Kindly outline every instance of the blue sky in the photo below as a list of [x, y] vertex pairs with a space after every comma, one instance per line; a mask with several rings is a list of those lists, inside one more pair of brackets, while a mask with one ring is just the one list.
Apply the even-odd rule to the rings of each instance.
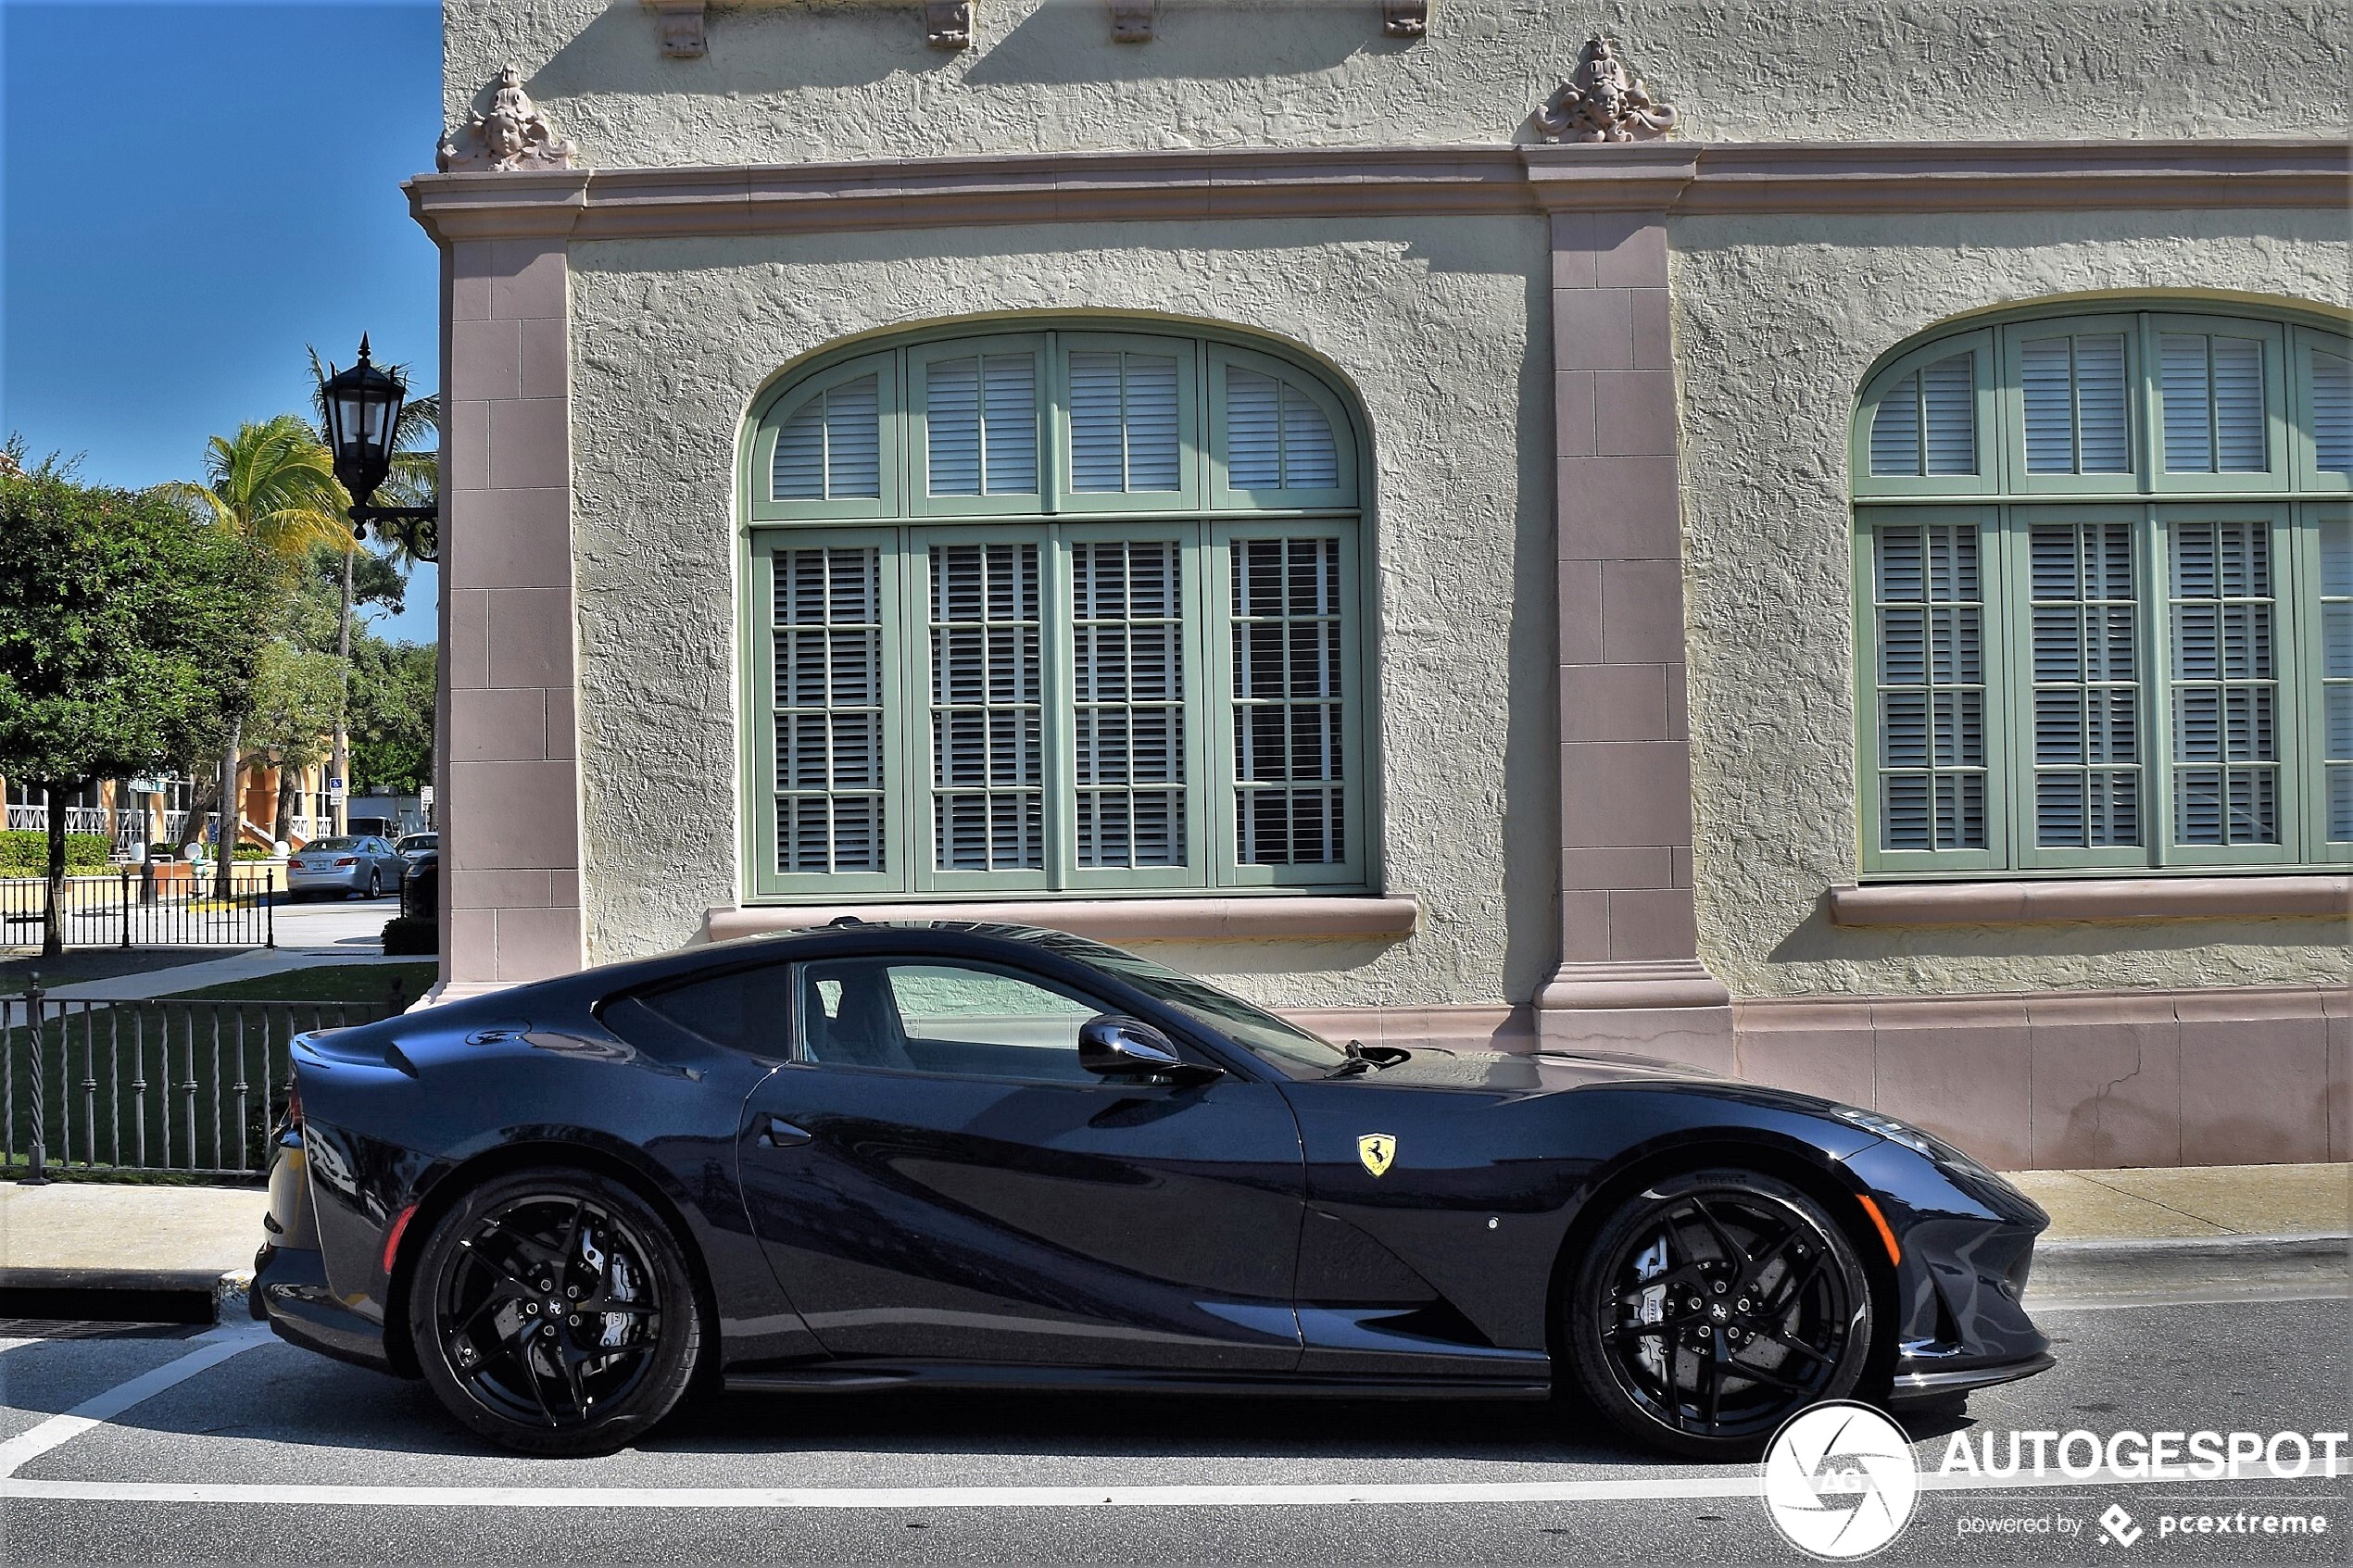
[[[308, 403], [306, 345], [346, 364], [365, 329], [380, 359], [406, 363], [419, 390], [438, 384], [435, 248], [409, 217], [400, 180], [430, 169], [440, 127], [439, 0], [233, 0], [127, 5], [114, 0], [0, 1], [0, 431], [21, 431], [33, 453], [84, 453], [84, 478], [132, 486], [200, 474], [206, 438]], [[412, 583], [409, 611], [378, 632], [422, 642], [434, 636], [434, 575], [426, 568]]]

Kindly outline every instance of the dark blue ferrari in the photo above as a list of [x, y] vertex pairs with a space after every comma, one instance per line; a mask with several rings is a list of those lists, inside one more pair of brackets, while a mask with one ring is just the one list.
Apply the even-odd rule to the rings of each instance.
[[1554, 1398], [1685, 1456], [1752, 1456], [1792, 1411], [1820, 1399], [1934, 1400], [2043, 1370], [2053, 1358], [2020, 1302], [2043, 1212], [1967, 1154], [1886, 1116], [1649, 1060], [1337, 1045], [1175, 971], [1069, 935], [974, 923], [845, 924], [688, 950], [299, 1039], [252, 1302], [289, 1341], [428, 1383], [460, 1422], [511, 1447], [549, 1455], [609, 1450], [648, 1430], [695, 1386], [814, 1393], [930, 1384], [1468, 1398]]

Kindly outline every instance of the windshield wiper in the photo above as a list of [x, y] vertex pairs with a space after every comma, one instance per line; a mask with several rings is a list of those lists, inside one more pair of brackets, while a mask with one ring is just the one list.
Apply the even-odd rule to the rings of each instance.
[[1412, 1054], [1406, 1047], [1388, 1046], [1367, 1047], [1360, 1041], [1352, 1038], [1344, 1045], [1345, 1059], [1323, 1074], [1326, 1079], [1344, 1077], [1375, 1071], [1405, 1060]]

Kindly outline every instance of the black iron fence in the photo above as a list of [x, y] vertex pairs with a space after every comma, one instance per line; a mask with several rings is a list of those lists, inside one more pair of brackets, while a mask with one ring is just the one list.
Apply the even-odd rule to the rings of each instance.
[[29, 1181], [60, 1173], [162, 1172], [220, 1178], [266, 1173], [270, 1137], [290, 1076], [290, 1041], [298, 1033], [371, 1022], [405, 1010], [409, 1000], [393, 980], [382, 1002], [206, 1000], [182, 998], [117, 1001], [54, 998], [35, 985], [20, 995], [0, 996], [0, 1169]]
[[[217, 882], [209, 875], [188, 876], [188, 868], [153, 862], [100, 874], [68, 877], [57, 905], [65, 945], [84, 947], [219, 946], [274, 947], [275, 880], [271, 870], [232, 871], [229, 897], [217, 897]], [[41, 943], [50, 902], [50, 887], [44, 878], [0, 878], [0, 946], [31, 946]]]

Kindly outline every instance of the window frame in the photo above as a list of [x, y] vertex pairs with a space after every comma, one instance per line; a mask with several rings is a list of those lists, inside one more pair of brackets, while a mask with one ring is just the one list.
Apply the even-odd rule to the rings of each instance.
[[[1852, 577], [1859, 873], [1868, 880], [1942, 880], [2028, 875], [2135, 875], [2256, 873], [2353, 863], [2353, 842], [2328, 841], [2321, 521], [2347, 514], [2347, 476], [2315, 471], [2309, 414], [2312, 351], [2353, 356], [2353, 321], [2335, 323], [2323, 311], [2254, 313], [2240, 306], [2200, 310], [2193, 300], [2005, 311], [1901, 346], [1867, 377], [1851, 421]], [[1907, 521], [1949, 521], [1978, 515], [1986, 667], [1987, 849], [1893, 850], [1881, 847], [1881, 821], [1876, 562], [1878, 530]], [[2036, 840], [2030, 532], [2038, 521], [2123, 521], [2133, 524], [2142, 846], [2108, 847], [2040, 847]], [[2174, 785], [2177, 683], [2173, 672], [2172, 527], [2184, 521], [2258, 521], [2270, 523], [2279, 844], [2195, 846], [2178, 842]], [[2134, 465], [2129, 474], [2026, 475], [2020, 345], [2029, 338], [2106, 332], [2125, 334], [2127, 417]], [[2171, 331], [2253, 337], [2263, 343], [2267, 469], [2264, 472], [2165, 473], [2163, 466], [2160, 337]], [[1970, 476], [1872, 476], [1869, 471], [1869, 424], [1888, 390], [1910, 372], [1991, 335], [2000, 344], [1997, 428], [1980, 431], [1980, 466], [1998, 448], [1996, 480], [1982, 490]]]
[[[812, 358], [751, 406], [741, 445], [738, 636], [741, 897], [748, 905], [889, 898], [947, 903], [957, 899], [1371, 893], [1379, 854], [1368, 749], [1377, 721], [1365, 618], [1375, 593], [1363, 570], [1370, 519], [1358, 508], [1365, 448], [1352, 405], [1312, 366], [1211, 337], [1184, 322], [1059, 320], [1042, 329], [1011, 332], [998, 320], [877, 345], [871, 340]], [[960, 872], [937, 867], [927, 601], [929, 545], [948, 536], [961, 543], [1030, 541], [1041, 546], [1044, 865], [1037, 870]], [[1280, 867], [1239, 864], [1231, 694], [1231, 541], [1312, 535], [1339, 542], [1344, 858], [1335, 862]], [[804, 546], [877, 547], [885, 604], [883, 872], [778, 872], [773, 597], [776, 552]], [[1158, 540], [1178, 544], [1184, 607], [1184, 866], [1087, 868], [1078, 865], [1074, 546], [1082, 543]], [[998, 496], [929, 496], [926, 416], [929, 365], [1021, 345], [1038, 356], [1039, 493]], [[1181, 491], [1075, 493], [1068, 488], [1069, 355], [1101, 349], [1176, 356]], [[783, 408], [881, 365], [885, 510], [869, 501], [851, 518], [838, 502], [761, 502]], [[1214, 479], [1222, 445], [1222, 400], [1211, 397], [1214, 366], [1231, 359], [1304, 391], [1331, 425], [1340, 484], [1328, 489], [1219, 494]]]

